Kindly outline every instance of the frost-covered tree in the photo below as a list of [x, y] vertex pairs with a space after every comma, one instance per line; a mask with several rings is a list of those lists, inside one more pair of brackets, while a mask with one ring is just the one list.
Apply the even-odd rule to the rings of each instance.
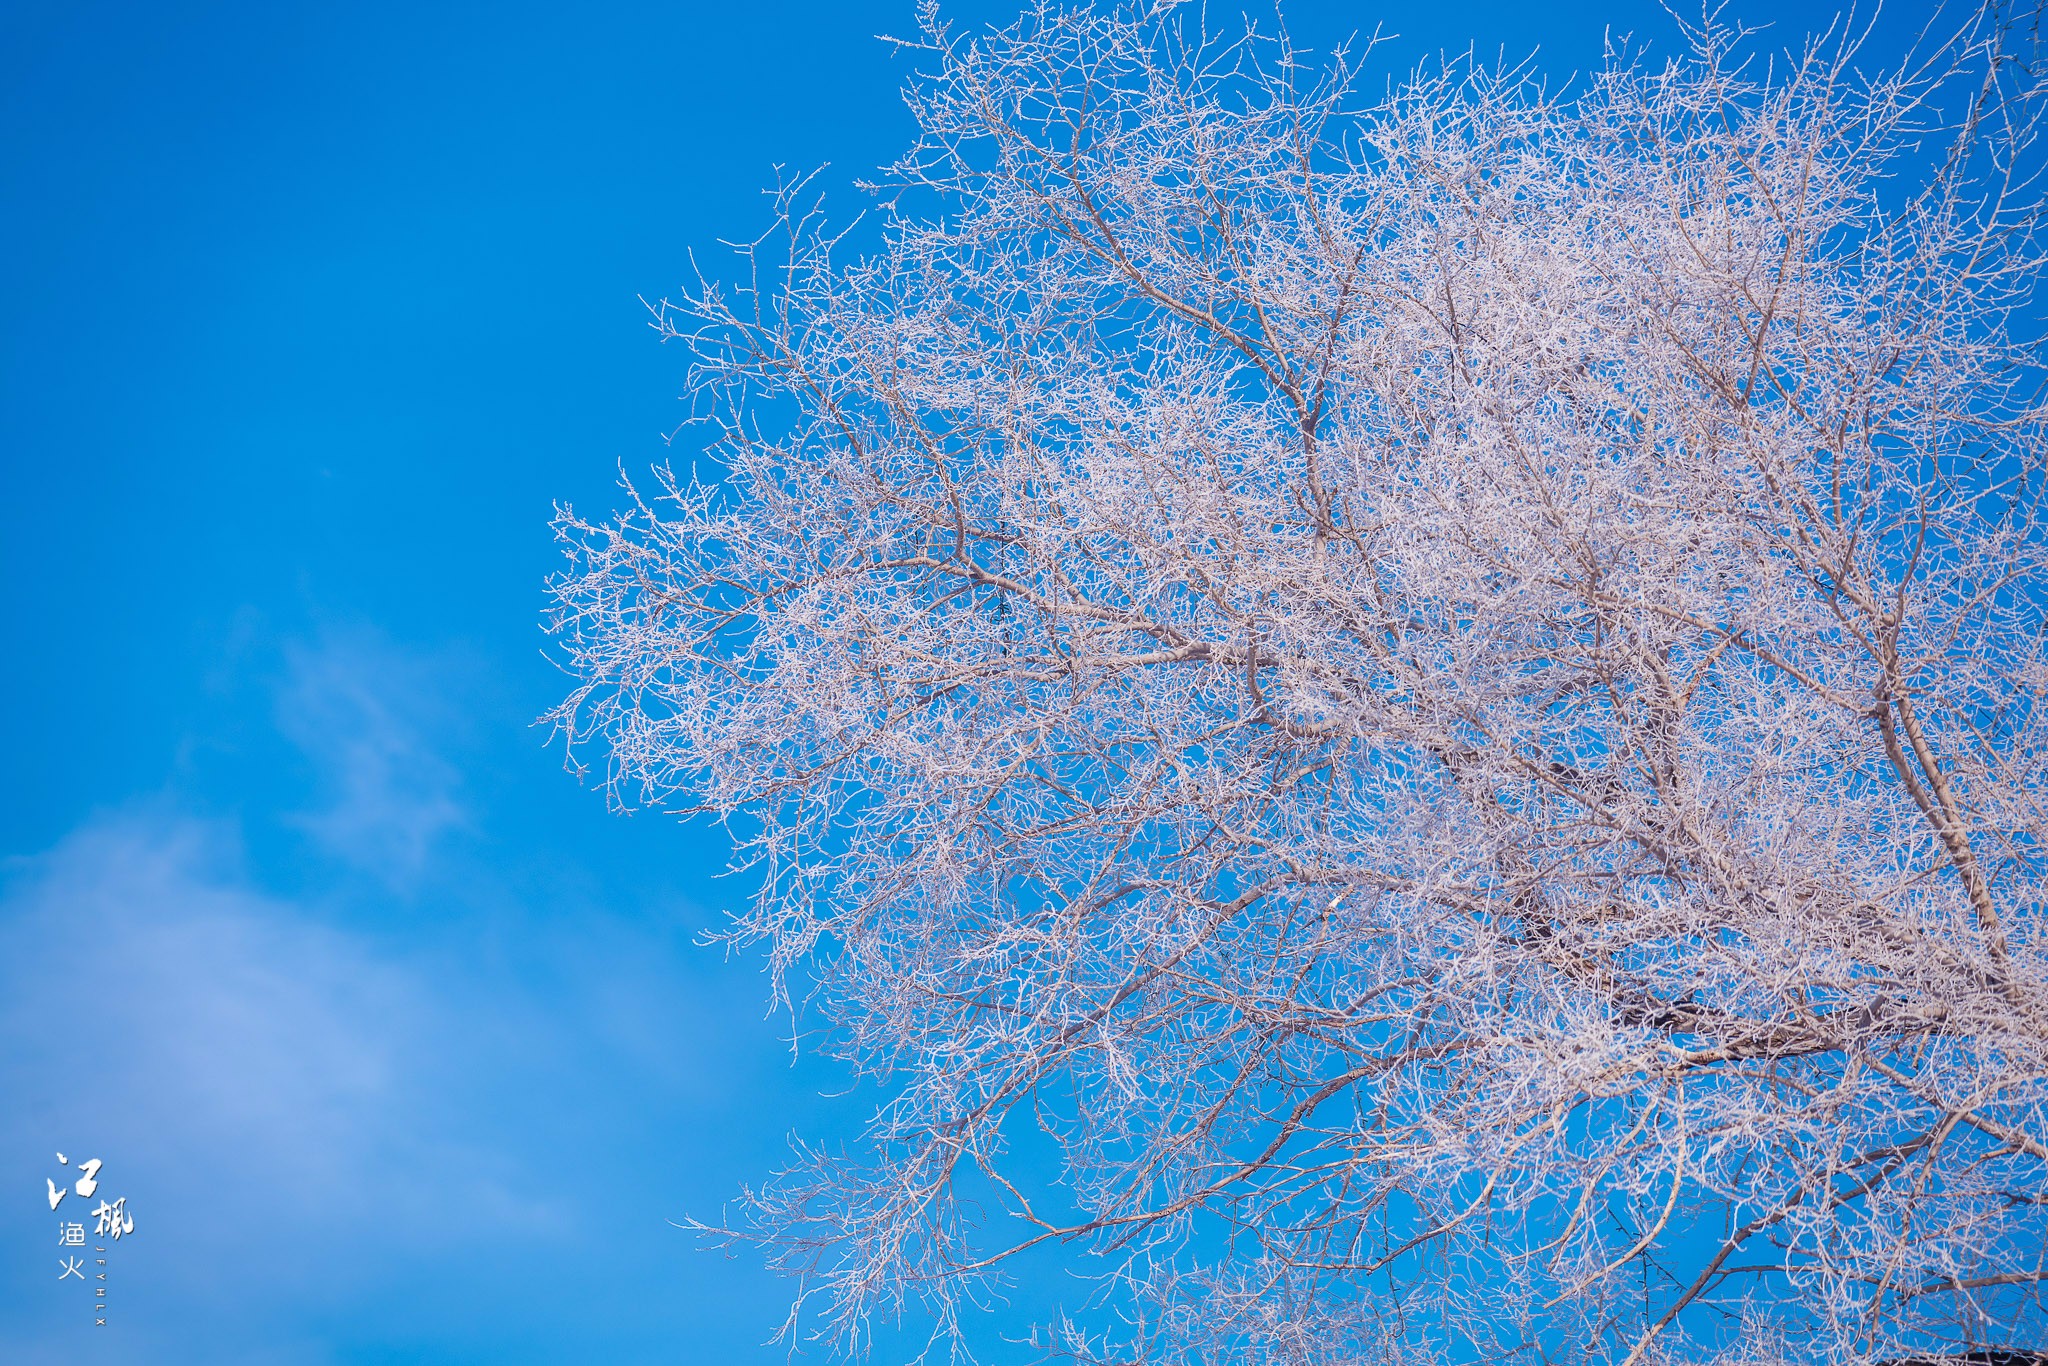
[[882, 1097], [860, 1150], [813, 1153], [751, 1195], [735, 1232], [762, 1240], [855, 1346], [870, 1312], [921, 1303], [946, 1331], [990, 1278], [1055, 1262], [1099, 1273], [1092, 1309], [1057, 1330], [1064, 1351], [1115, 1361], [1866, 1360], [2039, 1335], [2048, 1255], [2048, 589], [2033, 30], [1996, 10], [1929, 29], [1907, 62], [1870, 75], [1852, 35], [1767, 60], [1725, 27], [1682, 29], [1679, 56], [1617, 45], [1595, 77], [1560, 96], [1523, 71], [1451, 62], [1363, 100], [1354, 55], [1310, 59], [1282, 36], [1206, 36], [1191, 9], [1150, 17], [1040, 8], [1006, 31], [958, 37], [927, 13], [910, 100], [922, 137], [878, 186], [886, 228], [856, 260], [795, 186], [734, 290], [703, 284], [658, 314], [691, 354], [706, 480], [665, 473], [612, 521], [559, 517], [569, 556], [551, 629], [577, 684], [555, 718], [575, 752], [600, 747], [618, 799], [704, 814], [729, 827], [752, 899], [733, 923]]

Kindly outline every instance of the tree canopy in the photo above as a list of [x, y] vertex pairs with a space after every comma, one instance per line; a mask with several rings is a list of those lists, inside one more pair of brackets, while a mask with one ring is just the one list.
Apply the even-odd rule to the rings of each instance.
[[1586, 83], [1558, 94], [1528, 71], [1450, 61], [1362, 99], [1363, 51], [1310, 58], [1280, 30], [1204, 33], [1199, 17], [1038, 7], [1003, 32], [954, 34], [928, 8], [910, 100], [922, 137], [881, 179], [882, 247], [853, 254], [795, 182], [731, 288], [708, 282], [660, 306], [662, 330], [689, 348], [707, 477], [663, 471], [606, 520], [563, 511], [553, 636], [575, 687], [554, 718], [576, 755], [597, 746], [616, 796], [723, 821], [752, 897], [730, 924], [827, 1023], [826, 1043], [884, 1094], [857, 1153], [812, 1152], [752, 1193], [735, 1234], [761, 1240], [851, 1346], [870, 1313], [915, 1301], [950, 1332], [978, 1289], [1048, 1243], [1100, 1279], [1057, 1343], [1089, 1361], [1864, 1361], [2040, 1336], [2048, 1166], [2048, 798], [2037, 107], [2031, 33], [1995, 8], [1935, 21], [1909, 58], [1871, 75], [1854, 31], [1769, 60], [1723, 26], [1682, 27], [1677, 55], [1619, 45]]

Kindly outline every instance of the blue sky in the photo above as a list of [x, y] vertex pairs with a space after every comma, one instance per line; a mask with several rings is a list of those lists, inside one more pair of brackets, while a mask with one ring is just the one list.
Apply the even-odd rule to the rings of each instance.
[[[911, 28], [911, 5], [103, 5], [74, 0], [0, 0], [0, 553], [10, 591], [0, 855], [0, 1360], [29, 1363], [765, 1362], [789, 1291], [752, 1260], [709, 1253], [668, 1221], [706, 1216], [777, 1161], [791, 1132], [826, 1140], [856, 1127], [862, 1106], [768, 1014], [761, 965], [695, 945], [736, 895], [716, 832], [608, 813], [530, 724], [563, 690], [538, 631], [553, 499], [609, 507], [615, 471], [664, 459], [683, 357], [656, 344], [639, 305], [763, 224], [772, 166], [826, 164], [843, 185], [904, 144], [903, 60], [870, 35]], [[1560, 75], [1594, 60], [1604, 27], [1672, 36], [1654, 3], [1596, 5], [1290, 4], [1291, 26], [1311, 46], [1376, 24], [1396, 33], [1388, 70], [1438, 48], [1531, 51]], [[105, 1330], [60, 1266], [44, 1189], [58, 1150], [103, 1158], [102, 1189], [128, 1197], [137, 1228], [112, 1260]], [[1788, 39], [1824, 7], [1751, 4]], [[1033, 1359], [999, 1340], [1025, 1313], [993, 1315], [986, 1361]], [[1051, 1278], [1019, 1296], [1042, 1306], [1067, 1293]], [[1005, 9], [951, 6], [970, 25]]]

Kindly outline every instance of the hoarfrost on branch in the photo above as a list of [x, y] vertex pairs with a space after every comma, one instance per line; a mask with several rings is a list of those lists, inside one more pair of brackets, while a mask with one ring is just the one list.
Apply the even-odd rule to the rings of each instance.
[[732, 925], [829, 1024], [824, 1038], [885, 1095], [855, 1156], [814, 1152], [753, 1193], [736, 1232], [763, 1240], [846, 1342], [907, 1298], [949, 1332], [1025, 1250], [1051, 1243], [1103, 1280], [1058, 1343], [1089, 1360], [1862, 1359], [2040, 1334], [2048, 1155], [2048, 814], [2037, 108], [2029, 30], [1995, 9], [1935, 22], [1905, 65], [1871, 76], [1852, 32], [1775, 59], [1714, 24], [1685, 29], [1675, 57], [1617, 45], [1600, 73], [1561, 96], [1522, 71], [1451, 62], [1363, 100], [1354, 55], [1298, 53], [1284, 34], [1205, 35], [1187, 8], [1156, 19], [1040, 8], [1005, 32], [955, 36], [928, 13], [909, 97], [922, 137], [882, 181], [883, 245], [855, 260], [796, 181], [732, 290], [706, 284], [656, 310], [688, 352], [713, 480], [664, 474], [613, 520], [558, 519], [570, 555], [551, 628], [576, 685], [554, 718], [577, 753], [597, 745], [618, 798], [710, 814], [731, 828], [754, 895]]

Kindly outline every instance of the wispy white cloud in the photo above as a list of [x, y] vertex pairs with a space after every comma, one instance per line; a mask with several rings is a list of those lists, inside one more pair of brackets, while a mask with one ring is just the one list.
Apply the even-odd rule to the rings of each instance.
[[[231, 830], [171, 815], [141, 812], [89, 827], [24, 867], [0, 902], [0, 1147], [11, 1170], [62, 1175], [55, 1152], [104, 1158], [103, 1188], [133, 1198], [136, 1257], [150, 1260], [149, 1283], [189, 1306], [217, 1301], [259, 1332], [267, 1315], [242, 1303], [252, 1267], [271, 1307], [348, 1296], [350, 1285], [484, 1237], [545, 1241], [560, 1234], [570, 1214], [487, 1135], [472, 1134], [442, 1097], [464, 1060], [458, 1040], [489, 1022], [457, 1015], [477, 1002], [453, 1002], [417, 963], [385, 955], [363, 938], [321, 923], [313, 909], [265, 895], [242, 878]], [[7, 1227], [41, 1211], [14, 1201]]]
[[[242, 879], [231, 830], [178, 817], [141, 814], [86, 828], [34, 864], [0, 905], [0, 1030], [31, 1047], [6, 1050], [9, 1129], [89, 1131], [110, 1148], [200, 1161], [218, 1180], [224, 1209], [232, 1191], [260, 1189], [267, 1208], [328, 1220], [405, 1220], [429, 1192], [465, 1199], [518, 1221], [545, 1217], [545, 1202], [527, 1203], [481, 1190], [474, 1155], [440, 1129], [448, 1116], [434, 1097], [450, 1063], [451, 1003], [417, 963], [384, 955], [362, 938], [324, 924], [309, 908], [265, 895]], [[376, 1208], [356, 1194], [372, 1186], [391, 1197]]]
[[323, 804], [294, 818], [332, 854], [401, 890], [415, 886], [445, 836], [472, 826], [472, 815], [461, 798], [461, 775], [431, 740], [433, 726], [450, 718], [445, 686], [437, 674], [447, 661], [408, 656], [377, 635], [361, 630], [328, 632], [317, 644], [286, 647], [287, 680], [278, 697], [278, 728], [315, 761]]
[[[670, 1359], [647, 1325], [692, 1321], [689, 1300], [648, 1301], [648, 1276], [671, 1289], [721, 1275], [667, 1219], [714, 1211], [780, 1134], [734, 1127], [767, 1085], [788, 1086], [773, 1027], [734, 1026], [759, 1014], [759, 983], [692, 963], [686, 930], [659, 917], [608, 914], [573, 875], [556, 882], [485, 865], [491, 841], [455, 838], [486, 825], [452, 760], [477, 677], [454, 656], [410, 656], [372, 633], [332, 633], [288, 651], [274, 710], [279, 730], [312, 760], [317, 795], [284, 818], [331, 855], [278, 867], [244, 854], [239, 821], [198, 819], [170, 795], [88, 821], [51, 850], [0, 867], [0, 1163], [18, 1197], [0, 1202], [0, 1249], [30, 1268], [28, 1280], [0, 1276], [0, 1356], [34, 1366], [229, 1366], [357, 1360], [347, 1343], [459, 1344], [476, 1359], [566, 1359], [531, 1333], [618, 1361]], [[92, 1334], [31, 1278], [51, 1235], [42, 1187], [58, 1151], [104, 1158], [103, 1190], [132, 1197], [137, 1221], [119, 1338]], [[276, 817], [245, 805], [252, 841]]]

